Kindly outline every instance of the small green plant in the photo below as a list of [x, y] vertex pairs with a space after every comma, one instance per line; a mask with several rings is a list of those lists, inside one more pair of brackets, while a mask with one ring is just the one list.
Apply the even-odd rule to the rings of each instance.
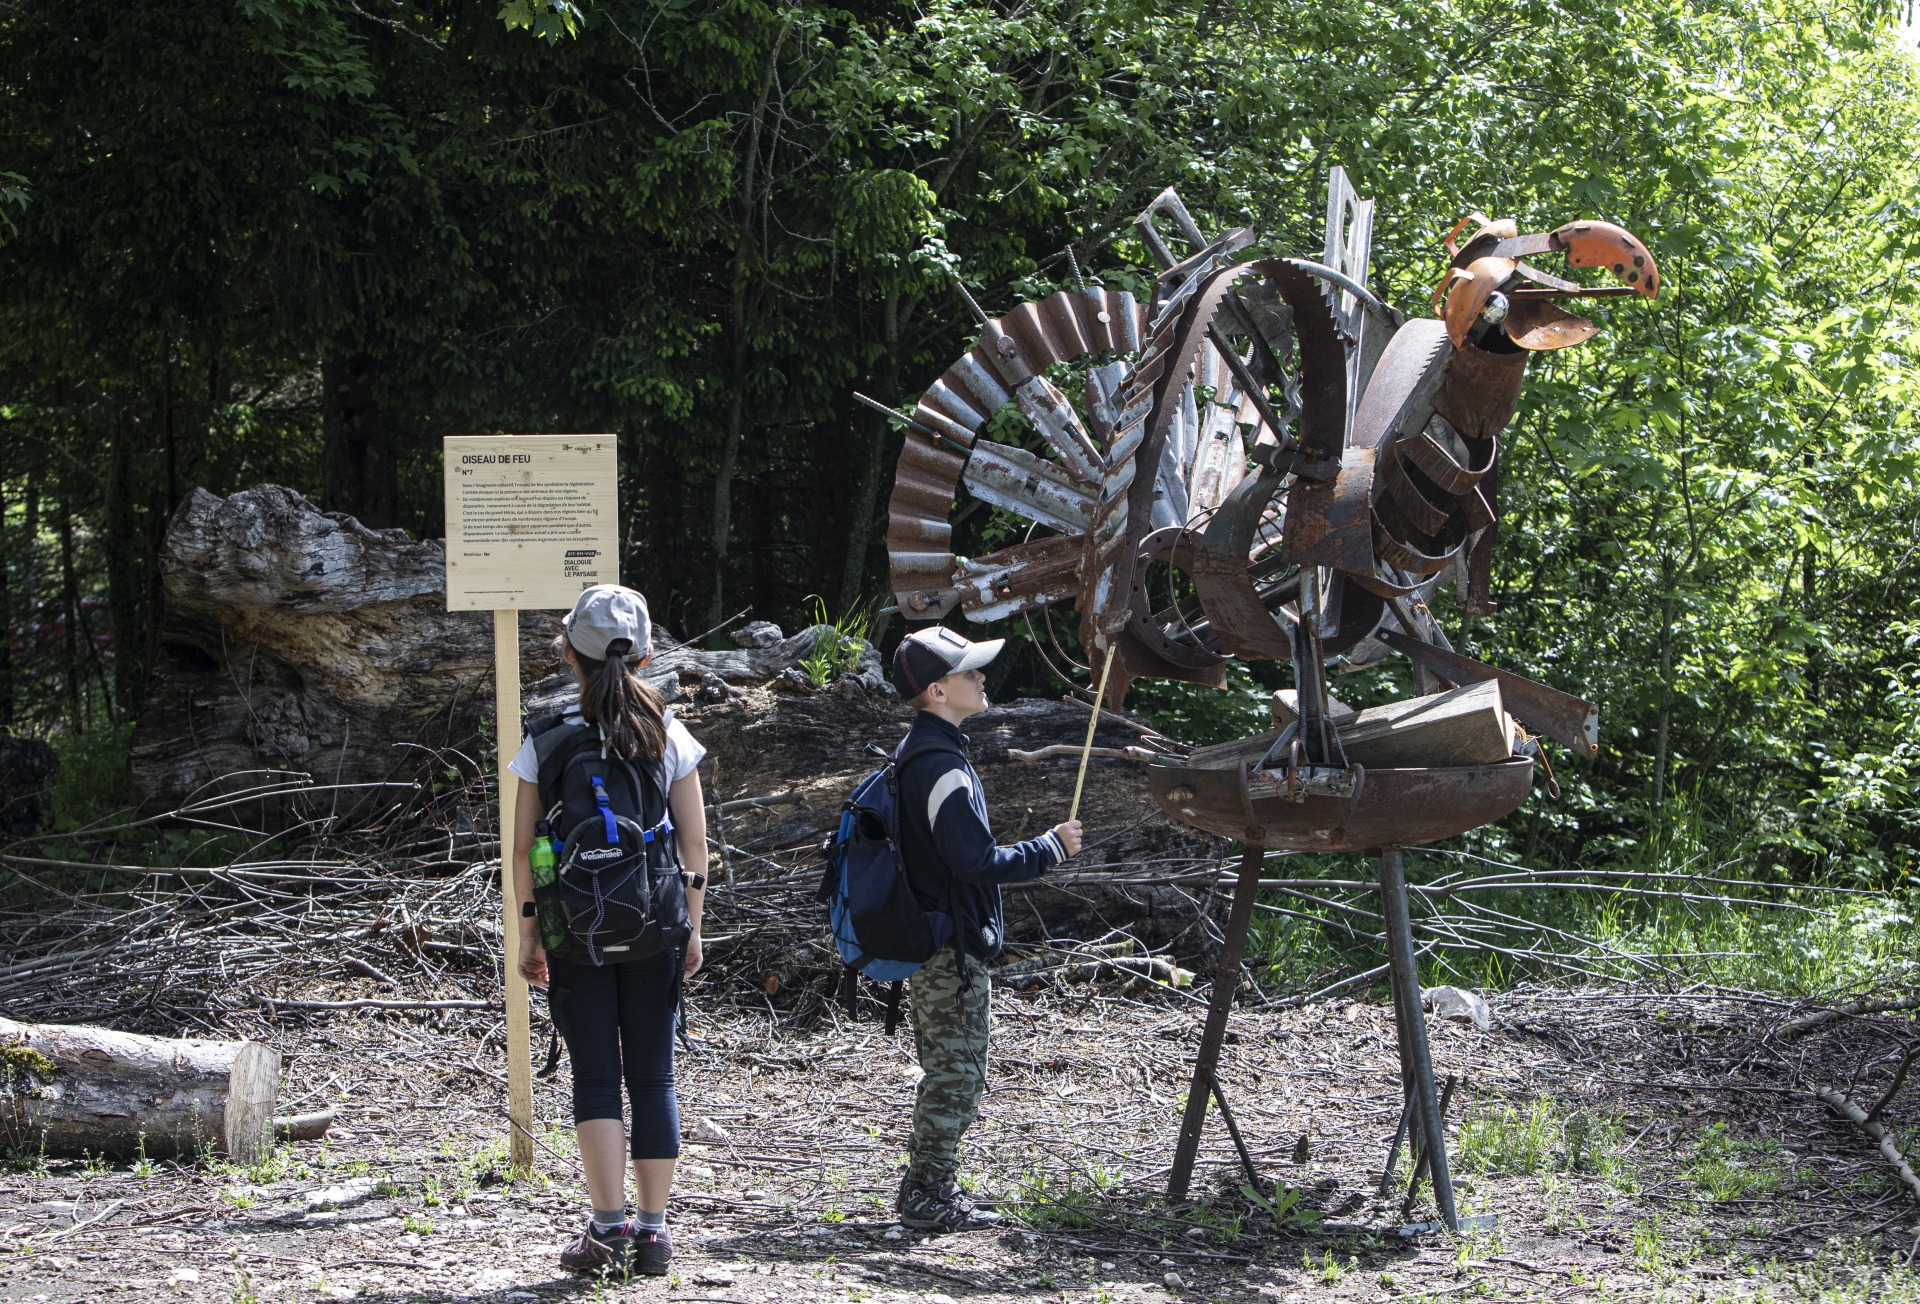
[[257, 1199], [255, 1191], [250, 1187], [243, 1187], [235, 1189], [231, 1189], [226, 1192], [227, 1197], [237, 1209], [247, 1209], [253, 1207]]
[[1542, 1097], [1524, 1114], [1504, 1103], [1471, 1112], [1460, 1128], [1456, 1162], [1462, 1170], [1493, 1176], [1529, 1176], [1550, 1163], [1560, 1128], [1552, 1100]]
[[1309, 1229], [1317, 1226], [1324, 1216], [1320, 1210], [1300, 1206], [1302, 1191], [1278, 1183], [1273, 1197], [1266, 1197], [1250, 1185], [1242, 1184], [1239, 1189], [1257, 1209], [1267, 1214], [1276, 1229]]
[[248, 1180], [255, 1185], [271, 1185], [285, 1177], [294, 1164], [288, 1147], [280, 1145], [269, 1145], [253, 1163], [246, 1166], [244, 1172]]
[[1357, 1257], [1350, 1256], [1344, 1264], [1336, 1258], [1332, 1249], [1328, 1249], [1323, 1252], [1322, 1260], [1316, 1264], [1309, 1251], [1302, 1250], [1302, 1269], [1311, 1275], [1318, 1276], [1325, 1285], [1331, 1286], [1337, 1284], [1347, 1272], [1358, 1267]]
[[1022, 1224], [1038, 1228], [1084, 1228], [1092, 1226], [1095, 1213], [1104, 1207], [1107, 1193], [1120, 1184], [1120, 1169], [1097, 1165], [1056, 1175], [1036, 1169], [1019, 1176], [1011, 1197], [1002, 1209]]
[[858, 667], [872, 624], [872, 610], [868, 603], [856, 603], [837, 620], [830, 619], [824, 599], [816, 595], [810, 595], [815, 608], [816, 639], [811, 653], [800, 661], [800, 665], [815, 686], [825, 686], [837, 676]]
[[1635, 1263], [1648, 1273], [1665, 1280], [1673, 1276], [1672, 1260], [1673, 1254], [1660, 1219], [1655, 1215], [1639, 1221], [1634, 1226], [1632, 1256]]
[[97, 1180], [106, 1176], [112, 1171], [111, 1165], [104, 1153], [97, 1156], [83, 1150], [84, 1163], [81, 1176], [89, 1180]]
[[45, 1151], [45, 1139], [44, 1134], [35, 1143], [15, 1142], [8, 1145], [0, 1154], [0, 1172], [39, 1177], [47, 1175], [47, 1159]]
[[1778, 1147], [1768, 1139], [1742, 1143], [1728, 1135], [1728, 1124], [1723, 1121], [1712, 1125], [1704, 1132], [1696, 1146], [1693, 1163], [1688, 1170], [1688, 1176], [1717, 1200], [1728, 1200], [1775, 1193], [1784, 1185], [1785, 1175], [1777, 1164]]
[[430, 1235], [433, 1231], [433, 1223], [424, 1217], [408, 1213], [403, 1219], [403, 1230], [424, 1237]]

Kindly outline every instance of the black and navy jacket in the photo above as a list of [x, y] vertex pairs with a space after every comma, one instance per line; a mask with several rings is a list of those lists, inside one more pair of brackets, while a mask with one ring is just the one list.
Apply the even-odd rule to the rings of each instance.
[[948, 912], [954, 919], [956, 942], [965, 952], [985, 961], [999, 954], [1005, 938], [1000, 884], [1031, 880], [1067, 858], [1064, 847], [1052, 832], [1004, 848], [997, 845], [989, 822], [982, 783], [966, 757], [967, 736], [956, 727], [930, 712], [920, 712], [896, 754], [899, 838], [908, 879], [923, 910]]

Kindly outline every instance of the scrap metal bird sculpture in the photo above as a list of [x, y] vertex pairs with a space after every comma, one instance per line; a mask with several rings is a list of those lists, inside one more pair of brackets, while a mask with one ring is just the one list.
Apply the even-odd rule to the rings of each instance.
[[[1566, 298], [1658, 295], [1662, 277], [1647, 246], [1619, 225], [1579, 220], [1538, 235], [1473, 212], [1445, 238], [1448, 264], [1432, 292], [1432, 317], [1411, 320], [1367, 287], [1374, 207], [1332, 168], [1321, 257], [1236, 260], [1256, 239], [1246, 227], [1207, 236], [1170, 187], [1135, 219], [1140, 238], [1161, 267], [1151, 300], [1082, 283], [990, 319], [968, 298], [981, 327], [976, 344], [921, 395], [910, 417], [882, 408], [907, 427], [890, 506], [889, 553], [898, 609], [912, 622], [961, 615], [981, 623], [1072, 602], [1082, 648], [1116, 706], [1136, 678], [1165, 678], [1224, 688], [1229, 659], [1291, 661], [1295, 685], [1284, 727], [1213, 747], [1166, 750], [1146, 770], [1154, 800], [1175, 819], [1245, 844], [1218, 965], [1236, 976], [1266, 851], [1378, 853], [1380, 894], [1411, 1129], [1422, 1140], [1444, 1136], [1424, 1026], [1401, 851], [1496, 821], [1524, 802], [1543, 752], [1527, 727], [1589, 759], [1598, 752], [1598, 709], [1590, 702], [1454, 652], [1429, 600], [1450, 577], [1466, 612], [1488, 613], [1498, 520], [1498, 440], [1514, 413], [1529, 358], [1591, 339], [1598, 326], [1558, 306]], [[1226, 1103], [1214, 1072], [1237, 980], [1215, 981], [1168, 1192], [1185, 1195], [1210, 1095]], [[1359, 667], [1398, 653], [1410, 659], [1420, 698], [1338, 719], [1325, 677], [1329, 655]], [[1464, 760], [1456, 748], [1425, 757], [1378, 745], [1470, 696], [1497, 725]], [[1030, 523], [1024, 541], [980, 559], [953, 554], [951, 521], [961, 489]], [[986, 423], [1010, 403], [1030, 421], [1044, 455], [984, 437]], [[1444, 1144], [1421, 1147], [1441, 1222], [1458, 1228]], [[1574, 269], [1605, 268], [1618, 284], [1591, 288], [1527, 262], [1553, 253]], [[1077, 406], [1058, 385], [1077, 375], [1084, 392]], [[1361, 763], [1372, 714], [1375, 763]]]

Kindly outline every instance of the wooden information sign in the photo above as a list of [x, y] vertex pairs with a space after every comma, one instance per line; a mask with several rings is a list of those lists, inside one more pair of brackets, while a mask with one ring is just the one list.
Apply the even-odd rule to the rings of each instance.
[[443, 440], [448, 610], [493, 610], [494, 627], [505, 986], [511, 1168], [524, 1173], [534, 1160], [528, 985], [518, 972], [519, 906], [511, 868], [516, 784], [506, 767], [520, 743], [519, 610], [570, 610], [581, 590], [618, 580], [617, 443], [614, 435], [529, 436], [449, 436]]

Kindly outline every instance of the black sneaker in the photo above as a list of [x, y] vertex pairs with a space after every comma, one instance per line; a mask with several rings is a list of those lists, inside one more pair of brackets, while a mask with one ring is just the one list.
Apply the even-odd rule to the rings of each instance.
[[1003, 1217], [995, 1211], [978, 1209], [952, 1178], [936, 1182], [923, 1182], [903, 1177], [897, 1207], [901, 1223], [910, 1228], [943, 1232], [992, 1228], [1002, 1224]]
[[572, 1243], [562, 1250], [560, 1257], [561, 1266], [568, 1271], [593, 1274], [605, 1272], [624, 1276], [631, 1270], [635, 1237], [635, 1227], [630, 1220], [614, 1230], [603, 1232], [589, 1220], [588, 1225]]
[[648, 1276], [662, 1276], [667, 1273], [672, 1257], [672, 1244], [670, 1234], [664, 1226], [656, 1230], [642, 1228], [629, 1223], [632, 1236], [632, 1272]]

